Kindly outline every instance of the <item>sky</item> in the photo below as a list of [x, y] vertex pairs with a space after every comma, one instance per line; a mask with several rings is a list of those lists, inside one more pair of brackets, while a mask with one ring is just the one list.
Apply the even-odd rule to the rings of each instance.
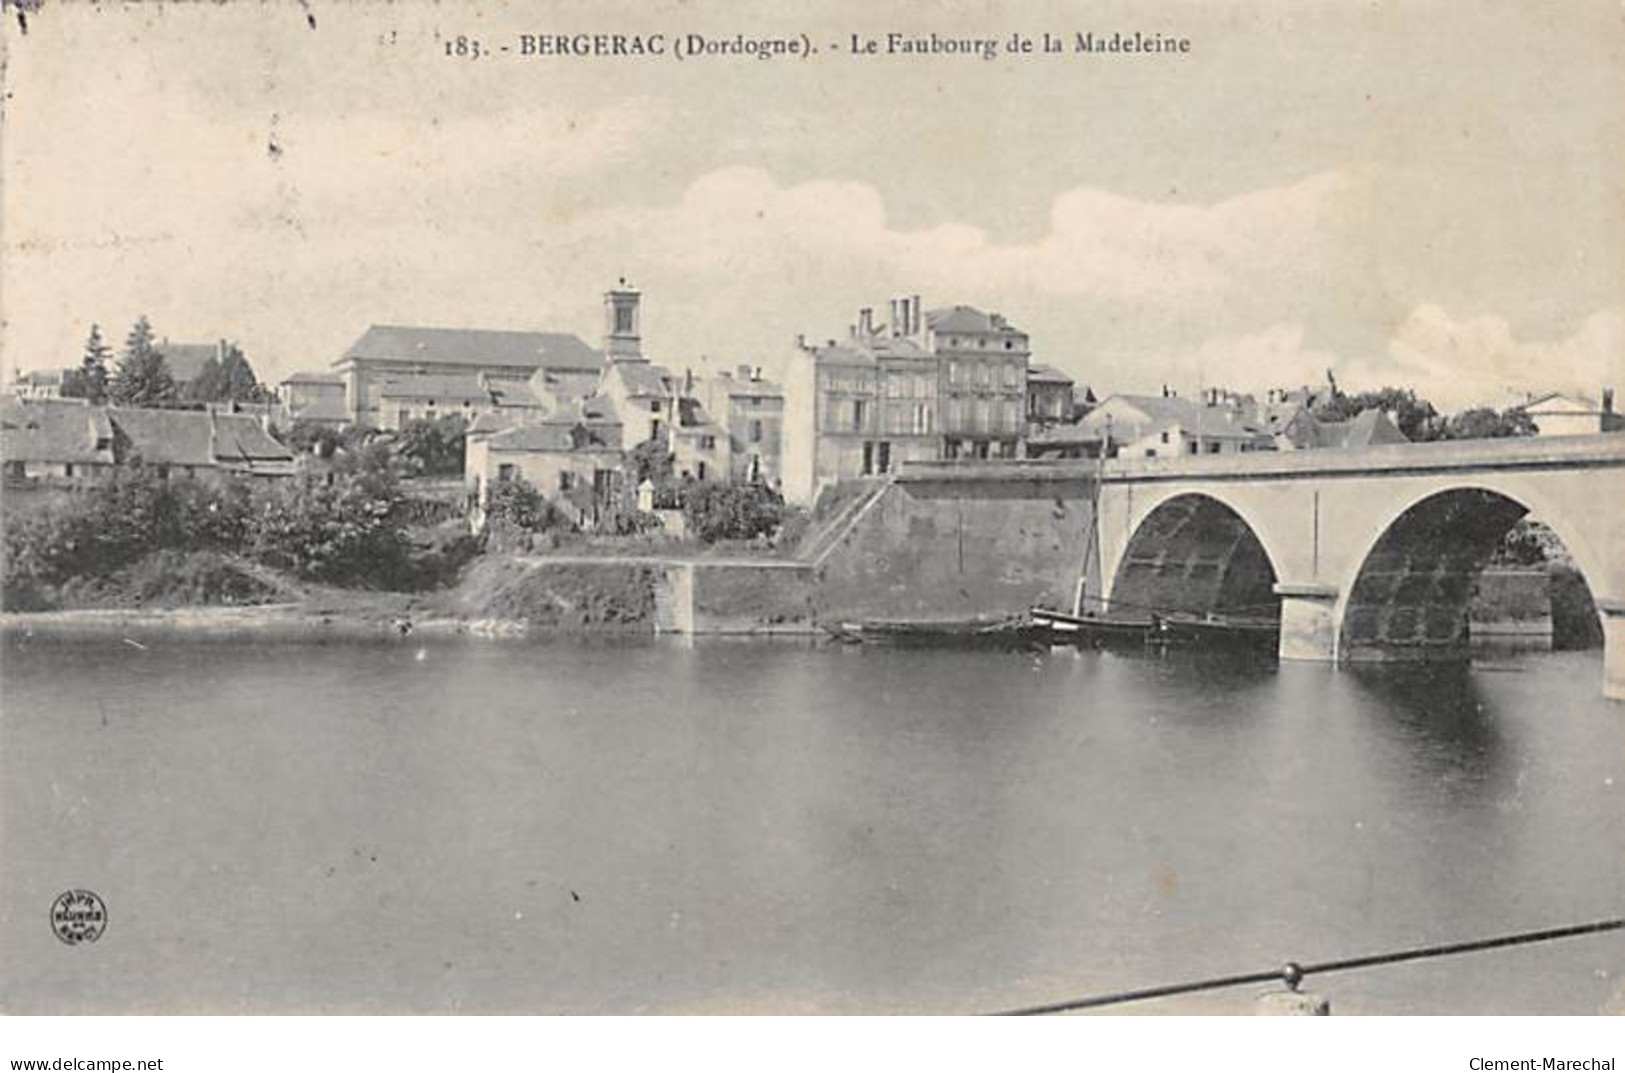
[[[643, 290], [645, 350], [674, 368], [783, 367], [798, 336], [842, 336], [860, 308], [906, 294], [1002, 312], [1032, 336], [1034, 355], [1101, 392], [1266, 388], [1322, 382], [1328, 368], [1345, 388], [1410, 385], [1448, 409], [1505, 400], [1509, 392], [1625, 385], [1625, 6], [1617, 0], [1538, 5], [1505, 2], [991, 3], [780, 5], [776, 12], [697, 0], [629, 4], [365, 3], [47, 4], [22, 27], [7, 17], [4, 126], [0, 130], [0, 310], [5, 370], [74, 365], [93, 321], [118, 345], [139, 314], [174, 341], [237, 340], [264, 379], [327, 366], [372, 323], [574, 331], [595, 344], [602, 333], [602, 291], [624, 276]], [[1191, 39], [1186, 55], [853, 56], [850, 40], [896, 32], [956, 39], [1139, 31]], [[797, 37], [819, 49], [806, 59], [521, 57], [519, 35], [558, 33]], [[444, 54], [458, 34], [498, 51], [473, 61]]]

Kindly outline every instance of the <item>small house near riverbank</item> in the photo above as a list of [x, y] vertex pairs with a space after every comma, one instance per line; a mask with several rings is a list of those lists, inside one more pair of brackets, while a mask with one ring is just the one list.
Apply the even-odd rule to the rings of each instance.
[[8, 399], [0, 403], [0, 451], [7, 488], [18, 490], [31, 487], [76, 487], [105, 479], [118, 468], [138, 463], [152, 468], [161, 479], [186, 477], [206, 480], [223, 476], [277, 478], [295, 475], [294, 453], [270, 436], [256, 416], [209, 411], [169, 410], [92, 406], [82, 402]]

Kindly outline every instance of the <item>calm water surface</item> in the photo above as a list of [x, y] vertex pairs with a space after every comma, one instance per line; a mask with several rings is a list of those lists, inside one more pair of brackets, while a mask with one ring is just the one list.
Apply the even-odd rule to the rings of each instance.
[[[1619, 915], [1625, 903], [1625, 708], [1600, 699], [1598, 653], [1525, 656], [1469, 671], [1357, 671], [1209, 658], [888, 649], [755, 641], [329, 644], [47, 642], [6, 640], [0, 733], [0, 1008], [10, 1011], [963, 1012]], [[1597, 1012], [1625, 999], [1625, 941], [1616, 935], [1316, 979], [1338, 1012]], [[46, 926], [53, 897], [71, 886], [97, 891], [109, 905], [110, 930], [95, 946], [65, 947]], [[1250, 991], [1123, 1012], [1251, 1012]]]

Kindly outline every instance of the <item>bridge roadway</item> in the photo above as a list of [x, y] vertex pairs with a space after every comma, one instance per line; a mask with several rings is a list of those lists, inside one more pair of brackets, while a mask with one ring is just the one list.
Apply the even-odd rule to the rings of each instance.
[[1199, 613], [1255, 614], [1280, 602], [1282, 659], [1337, 661], [1435, 658], [1459, 653], [1466, 639], [1467, 608], [1474, 580], [1513, 525], [1527, 515], [1547, 526], [1561, 540], [1589, 588], [1601, 618], [1605, 645], [1604, 692], [1625, 700], [1625, 434], [1409, 444], [1367, 448], [1133, 460], [989, 463], [928, 463], [905, 466], [898, 482], [952, 479], [1097, 480], [1097, 538], [1090, 542], [1086, 599], [1105, 607], [1176, 607]]

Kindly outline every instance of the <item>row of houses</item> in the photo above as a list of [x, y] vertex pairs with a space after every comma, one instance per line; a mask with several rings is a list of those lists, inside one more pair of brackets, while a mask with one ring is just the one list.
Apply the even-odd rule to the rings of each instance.
[[99, 482], [118, 468], [139, 461], [163, 479], [185, 477], [209, 480], [228, 476], [272, 479], [295, 474], [294, 454], [267, 432], [261, 420], [251, 415], [201, 411], [119, 408], [54, 397], [0, 397], [0, 455], [7, 492], [48, 488], [71, 488]]
[[[779, 489], [792, 502], [808, 504], [834, 482], [883, 476], [912, 461], [1101, 457], [1149, 458], [1372, 446], [1406, 441], [1390, 415], [1374, 409], [1343, 422], [1316, 417], [1319, 400], [1311, 389], [1271, 391], [1263, 399], [1214, 388], [1187, 399], [1165, 387], [1160, 395], [1114, 394], [1100, 400], [1054, 366], [1034, 361], [1030, 337], [1000, 314], [962, 305], [925, 309], [919, 294], [893, 298], [882, 319], [872, 307], [860, 308], [843, 336], [813, 343], [801, 336], [782, 368], [782, 387], [750, 364], [698, 376], [656, 363], [644, 350], [641, 293], [622, 280], [603, 295], [603, 337], [597, 348], [568, 332], [372, 325], [325, 370], [296, 372], [278, 384], [275, 403], [234, 411], [146, 418], [135, 411], [92, 411], [54, 421], [128, 426], [160, 454], [162, 441], [229, 444], [238, 428], [253, 451], [275, 453], [261, 424], [321, 424], [395, 431], [418, 419], [458, 416], [467, 428], [465, 481], [476, 498], [503, 477], [523, 476], [551, 496], [601, 495], [632, 471], [634, 451], [647, 443], [671, 458], [674, 475], [691, 480], [749, 482]], [[1619, 426], [1608, 392], [1601, 403], [1555, 393], [1521, 400], [1543, 434], [1570, 434]], [[22, 457], [22, 439], [11, 437], [5, 457], [15, 479], [46, 476], [48, 467], [117, 464], [104, 459]], [[230, 346], [225, 340], [211, 346], [160, 343], [179, 381]], [[32, 374], [13, 385], [13, 402], [46, 403], [53, 395], [48, 377]], [[143, 422], [174, 422], [172, 434], [141, 428]], [[216, 457], [200, 446], [191, 458]], [[209, 463], [223, 473], [235, 463]]]

